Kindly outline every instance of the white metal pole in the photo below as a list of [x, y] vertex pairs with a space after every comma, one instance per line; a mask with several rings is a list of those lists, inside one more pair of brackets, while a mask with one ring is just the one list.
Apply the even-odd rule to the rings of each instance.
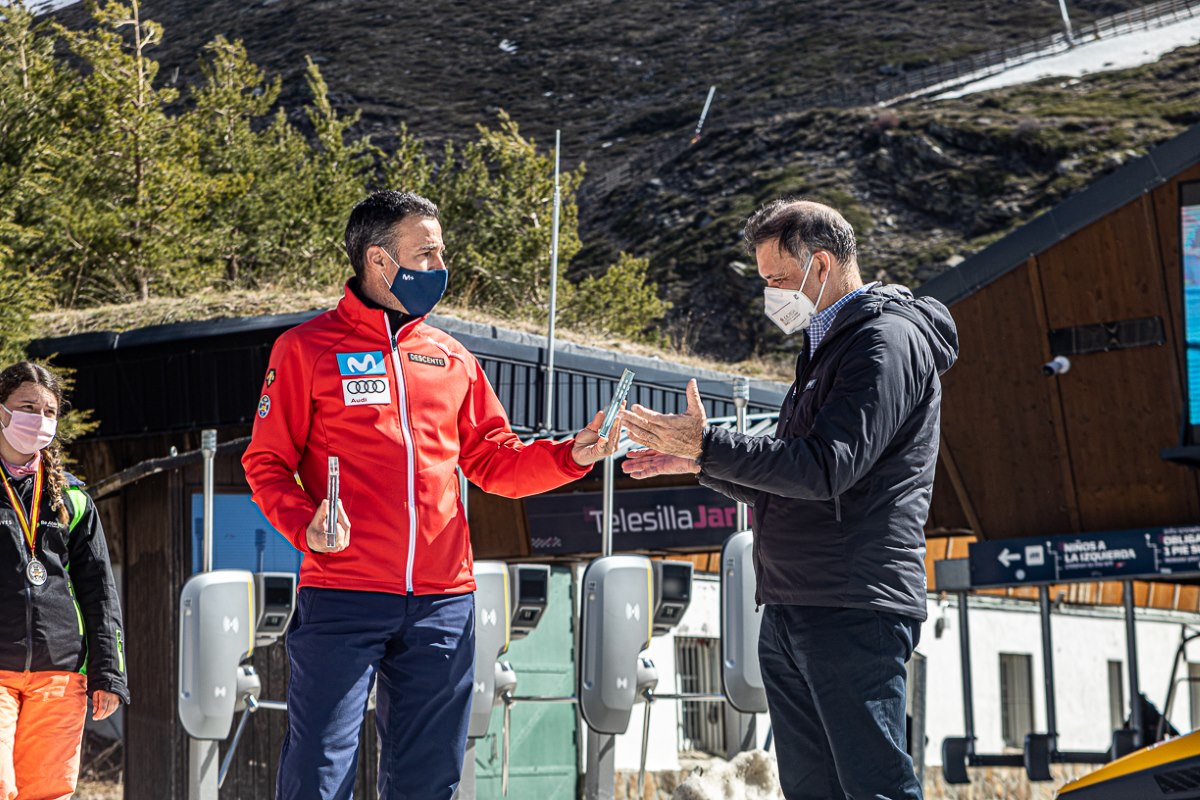
[[202, 556], [202, 570], [206, 572], [213, 570], [213, 537], [214, 463], [217, 435], [215, 429], [209, 429], [201, 431], [201, 449], [204, 461], [203, 478], [203, 533]]
[[715, 95], [716, 85], [711, 85], [703, 109], [693, 136], [691, 141], [693, 144], [700, 139], [703, 127], [710, 109], [712, 101]]
[[612, 556], [613, 548], [612, 536], [613, 538], [612, 523], [614, 492], [614, 460], [612, 456], [604, 458], [602, 513], [602, 556]]
[[[219, 792], [219, 743], [215, 741], [199, 740], [188, 737], [188, 800], [217, 800]], [[217, 436], [216, 429], [201, 430], [201, 451], [203, 458], [203, 519], [202, 570], [206, 572], [213, 570], [213, 538], [214, 464]]]
[[[739, 434], [745, 434], [747, 426], [746, 413], [749, 397], [749, 379], [740, 376], [734, 378], [732, 394], [736, 412], [736, 429]], [[736, 531], [743, 531], [749, 529], [748, 506], [744, 503], [738, 503], [736, 514]]]
[[547, 431], [553, 431], [555, 427], [554, 388], [555, 321], [556, 315], [556, 297], [561, 201], [560, 166], [561, 131], [556, 129], [555, 151], [554, 192], [552, 226], [549, 312], [547, 350], [546, 397], [545, 426]]
[[1059, 0], [1060, 9], [1064, 24], [1068, 43], [1072, 43], [1074, 39], [1073, 32], [1068, 10], [1066, 4], [1066, 0]]

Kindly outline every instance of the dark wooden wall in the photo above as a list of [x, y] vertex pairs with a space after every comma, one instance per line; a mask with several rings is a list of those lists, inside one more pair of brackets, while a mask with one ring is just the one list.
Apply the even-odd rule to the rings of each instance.
[[[961, 361], [946, 375], [943, 417], [943, 456], [934, 515], [940, 527], [964, 525], [977, 535], [990, 539], [1200, 522], [1200, 481], [1196, 472], [1162, 460], [1159, 450], [1178, 445], [1184, 409], [1181, 281], [1178, 242], [1178, 182], [1200, 179], [1200, 167], [1190, 170], [1050, 248], [951, 308], [960, 330]], [[1153, 316], [1163, 318], [1166, 344], [1072, 357], [1068, 374], [1047, 379], [1039, 368], [1051, 358], [1048, 335], [1053, 329]]]
[[[127, 646], [127, 666], [132, 703], [125, 711], [125, 797], [131, 800], [186, 796], [186, 740], [175, 711], [178, 683], [178, 593], [190, 570], [190, 553], [186, 552], [186, 539], [177, 534], [184, 525], [179, 473], [161, 473], [131, 486], [118, 496], [120, 531], [109, 530], [110, 540], [123, 540], [124, 617]], [[115, 501], [101, 501], [106, 507]]]

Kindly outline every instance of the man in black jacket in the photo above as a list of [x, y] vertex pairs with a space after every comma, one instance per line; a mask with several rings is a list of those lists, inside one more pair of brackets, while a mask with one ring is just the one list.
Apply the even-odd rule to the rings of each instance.
[[708, 426], [694, 380], [688, 386], [688, 412], [667, 416], [635, 405], [624, 418], [632, 440], [651, 449], [632, 452], [623, 469], [635, 477], [692, 472], [701, 483], [753, 507], [758, 602], [765, 607], [758, 650], [777, 744], [782, 789], [789, 800], [922, 798], [905, 745], [905, 665], [917, 643], [926, 611], [923, 527], [927, 517], [938, 448], [941, 390], [939, 377], [958, 357], [957, 334], [946, 307], [929, 297], [918, 300], [903, 286], [862, 285], [853, 229], [838, 212], [815, 202], [778, 200], [750, 217], [744, 234], [764, 280], [766, 314], [788, 334], [805, 330], [794, 383], [782, 408], [775, 436], [751, 437]]

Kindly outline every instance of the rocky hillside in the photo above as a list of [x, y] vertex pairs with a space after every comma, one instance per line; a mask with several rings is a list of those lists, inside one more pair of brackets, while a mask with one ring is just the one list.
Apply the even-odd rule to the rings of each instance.
[[630, 173], [639, 176], [604, 196], [588, 198], [583, 239], [592, 245], [578, 260], [604, 264], [607, 247], [651, 254], [653, 271], [675, 305], [674, 330], [694, 347], [735, 359], [785, 348], [782, 338], [761, 319], [761, 281], [739, 243], [744, 218], [766, 199], [788, 195], [809, 195], [842, 209], [860, 235], [860, 261], [866, 276], [917, 285], [1028, 220], [1109, 171], [1200, 120], [1200, 47], [1176, 50], [1155, 65], [1078, 80], [1054, 80], [954, 100], [882, 109], [817, 109], [723, 127], [664, 163], [641, 165]]
[[[363, 128], [384, 143], [401, 122], [431, 145], [468, 136], [502, 107], [543, 143], [562, 128], [566, 163], [587, 162], [589, 175], [579, 196], [584, 249], [571, 268], [585, 272], [609, 263], [620, 248], [648, 257], [665, 295], [675, 304], [667, 327], [675, 340], [716, 357], [736, 359], [784, 347], [761, 318], [759, 281], [737, 241], [741, 223], [757, 205], [780, 194], [810, 194], [842, 208], [860, 231], [866, 271], [918, 283], [1134, 155], [1199, 119], [1192, 97], [1200, 83], [1200, 52], [1179, 51], [1155, 66], [1078, 81], [1056, 82], [892, 110], [813, 108], [808, 100], [833, 87], [864, 85], [912, 69], [1052, 33], [1060, 26], [1057, 0], [814, 0], [801, 4], [771, 0], [686, 0], [671, 3], [499, 0], [485, 4], [454, 0], [432, 4], [371, 0], [144, 0], [143, 14], [164, 24], [167, 39], [157, 53], [164, 77], [194, 75], [200, 46], [218, 34], [244, 39], [253, 60], [284, 78], [284, 105], [295, 110], [305, 101], [300, 74], [307, 54], [319, 62], [339, 106], [363, 112]], [[1076, 23], [1138, 5], [1141, 0], [1070, 0]], [[709, 85], [719, 89], [703, 139], [687, 146]], [[73, 5], [59, 14], [70, 25], [84, 24], [84, 8]], [[604, 179], [625, 168], [622, 180]]]

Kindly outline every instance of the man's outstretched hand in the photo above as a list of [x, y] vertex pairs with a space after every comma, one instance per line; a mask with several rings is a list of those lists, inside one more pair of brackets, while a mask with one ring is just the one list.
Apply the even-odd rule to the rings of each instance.
[[696, 382], [693, 378], [686, 387], [687, 409], [683, 414], [663, 414], [636, 404], [624, 414], [624, 423], [632, 441], [664, 455], [674, 456], [693, 461], [699, 459], [702, 451], [703, 433], [707, 420]]
[[621, 408], [617, 413], [617, 417], [609, 432], [609, 436], [602, 438], [598, 434], [605, 417], [605, 411], [598, 411], [591, 422], [576, 435], [572, 453], [574, 460], [581, 466], [588, 466], [614, 453], [618, 447], [623, 419], [626, 412], [623, 402]]
[[647, 449], [629, 451], [625, 460], [622, 464], [622, 469], [624, 473], [636, 479], [644, 479], [662, 475], [681, 474], [698, 474], [700, 470], [698, 461]]

